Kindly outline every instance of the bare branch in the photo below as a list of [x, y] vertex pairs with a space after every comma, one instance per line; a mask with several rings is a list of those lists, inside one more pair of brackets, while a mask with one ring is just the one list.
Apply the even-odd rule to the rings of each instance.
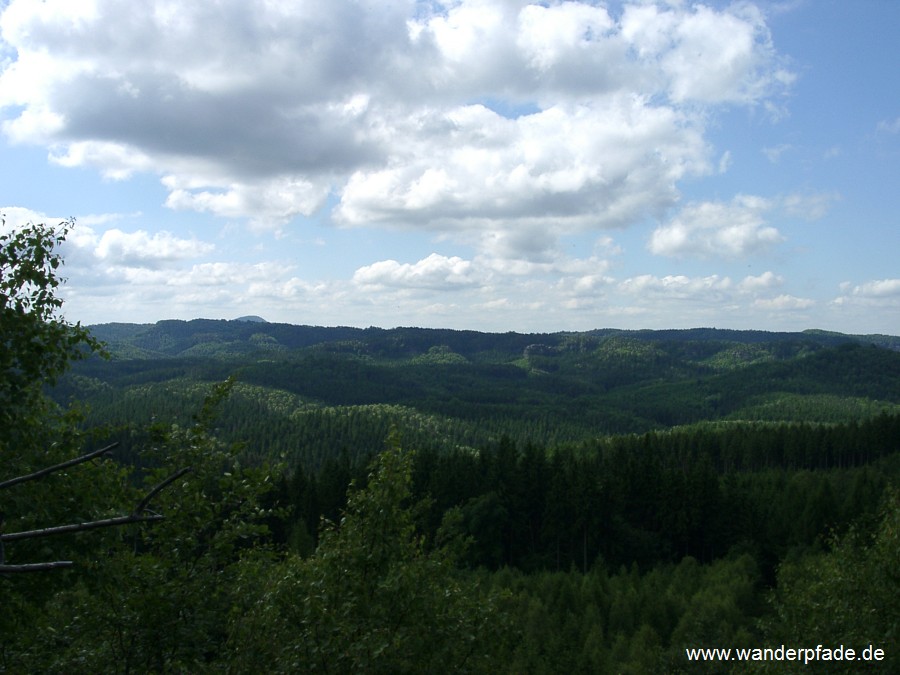
[[154, 522], [164, 519], [164, 516], [156, 514], [143, 515], [150, 501], [160, 492], [173, 482], [191, 470], [190, 466], [186, 467], [171, 475], [152, 488], [129, 515], [71, 524], [5, 534], [0, 533], [0, 543], [25, 539], [56, 535], [141, 522]]
[[168, 477], [152, 488], [136, 507], [133, 512], [133, 514], [139, 514], [144, 511], [151, 500], [161, 491], [170, 484], [182, 476], [191, 471], [191, 467], [184, 467]]
[[24, 482], [38, 479], [55, 472], [86, 462], [103, 455], [109, 452], [118, 445], [118, 441], [109, 446], [58, 464], [40, 470], [26, 475], [16, 477], [0, 483], [0, 489], [5, 489]]
[[[175, 481], [190, 471], [192, 467], [185, 467], [175, 472], [153, 487], [136, 506], [131, 514], [117, 517], [5, 534], [0, 531], [0, 574], [21, 572], [44, 571], [73, 566], [72, 561], [61, 561], [16, 565], [7, 565], [3, 556], [4, 543], [8, 542], [91, 530], [137, 523], [156, 522], [164, 519], [163, 515], [151, 513], [144, 515], [152, 499]], [[112, 449], [113, 445], [48, 469], [15, 479], [16, 482], [33, 479], [62, 468], [86, 461]], [[4, 486], [13, 482], [9, 480]]]
[[72, 524], [4, 534], [0, 534], [0, 542], [5, 542], [77, 532], [107, 527], [143, 522], [155, 522], [164, 519], [164, 516], [155, 514], [147, 515], [130, 514], [130, 515]]
[[12, 573], [31, 572], [45, 571], [71, 567], [74, 563], [71, 561], [54, 561], [52, 562], [37, 563], [14, 565], [0, 565], [0, 574]]

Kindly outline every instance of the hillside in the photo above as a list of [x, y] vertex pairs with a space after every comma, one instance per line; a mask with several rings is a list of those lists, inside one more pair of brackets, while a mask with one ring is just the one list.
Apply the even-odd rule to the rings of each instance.
[[718, 420], [849, 422], [900, 409], [900, 353], [894, 349], [900, 341], [890, 336], [855, 336], [821, 332], [785, 333], [707, 329], [652, 331], [599, 330], [580, 333], [524, 334], [405, 328], [396, 329], [300, 326], [259, 322], [198, 320], [161, 322], [150, 325], [110, 324], [91, 327], [93, 334], [107, 344], [112, 359], [80, 362], [56, 390], [58, 398], [76, 397], [89, 403], [92, 423], [143, 424], [158, 416], [186, 420], [202, 398], [205, 384], [235, 377], [239, 384], [223, 415], [223, 431], [230, 437], [247, 441], [254, 455], [284, 454], [300, 464], [315, 466], [342, 449], [357, 457], [379, 451], [389, 428], [398, 427], [409, 443], [433, 448], [478, 447], [503, 437], [550, 446], [581, 442], [609, 434], [638, 433]]
[[721, 343], [751, 345], [797, 342], [826, 346], [855, 342], [900, 350], [900, 337], [883, 335], [851, 335], [815, 330], [794, 333], [706, 328], [675, 330], [627, 330], [605, 329], [578, 333], [562, 332], [549, 334], [493, 333], [447, 329], [330, 327], [269, 323], [258, 317], [242, 317], [233, 321], [200, 319], [188, 321], [166, 320], [151, 324], [102, 324], [89, 327], [94, 336], [107, 343], [114, 356], [133, 359], [135, 351], [147, 356], [186, 356], [197, 352], [220, 356], [237, 355], [273, 349], [294, 349], [327, 344], [345, 348], [353, 344], [364, 348], [367, 355], [386, 357], [407, 357], [426, 352], [433, 346], [444, 346], [469, 358], [480, 354], [488, 358], [516, 356], [529, 346], [535, 344], [554, 349], [570, 348], [575, 342], [584, 348], [595, 346], [608, 337], [633, 338], [645, 342]]

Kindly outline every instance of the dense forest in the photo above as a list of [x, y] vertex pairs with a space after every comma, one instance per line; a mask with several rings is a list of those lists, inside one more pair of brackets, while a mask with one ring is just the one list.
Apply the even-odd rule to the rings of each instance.
[[707, 422], [850, 423], [883, 413], [900, 412], [900, 340], [886, 336], [847, 336], [813, 331], [793, 334], [705, 329], [678, 331], [601, 331], [532, 335], [404, 328], [382, 329], [327, 328], [253, 322], [196, 320], [160, 322], [149, 326], [113, 324], [92, 327], [92, 334], [106, 344], [112, 358], [79, 361], [53, 392], [58, 401], [78, 400], [89, 405], [89, 423], [137, 426], [158, 418], [186, 423], [202, 401], [205, 386], [234, 376], [236, 384], [219, 423], [226, 440], [245, 440], [260, 459], [283, 456], [307, 469], [319, 469], [324, 460], [346, 450], [353, 462], [381, 450], [390, 427], [397, 426], [408, 446], [475, 449], [507, 437], [516, 443], [555, 448], [609, 435], [642, 433]]
[[[821, 332], [779, 333], [711, 329], [528, 334], [417, 329], [333, 328], [241, 321], [165, 321], [150, 325], [71, 326], [56, 316], [54, 235], [38, 229], [24, 237], [4, 239], [3, 374], [0, 383], [0, 672], [409, 672], [561, 673], [896, 672], [900, 614], [900, 337]], [[816, 660], [695, 660], [687, 649], [817, 648]], [[838, 647], [870, 655], [864, 660], [837, 659]], [[19, 277], [21, 258], [37, 262]]]

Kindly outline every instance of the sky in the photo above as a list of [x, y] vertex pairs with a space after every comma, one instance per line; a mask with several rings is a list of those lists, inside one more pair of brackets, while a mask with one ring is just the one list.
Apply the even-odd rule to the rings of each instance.
[[219, 0], [215, 2], [88, 0], [10, 0], [0, 3], [0, 207], [7, 230], [30, 222], [76, 221], [63, 246], [65, 318], [85, 324], [259, 315], [270, 321], [331, 326], [412, 326], [530, 332], [707, 327], [788, 331], [816, 328], [851, 333], [900, 333], [900, 3], [893, 0], [619, 1], [435, 0]]

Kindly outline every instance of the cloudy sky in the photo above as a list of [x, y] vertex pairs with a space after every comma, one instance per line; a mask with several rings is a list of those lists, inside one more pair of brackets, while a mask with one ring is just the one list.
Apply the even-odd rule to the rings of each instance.
[[449, 327], [493, 331], [538, 331], [709, 326], [790, 331], [807, 328], [900, 334], [900, 41], [900, 1], [761, 0], [757, 2], [450, 0], [222, 0], [198, 3], [178, 0], [11, 0], [0, 3], [0, 204], [9, 227], [31, 221], [77, 220], [64, 247], [66, 318], [91, 323], [258, 314], [271, 321], [324, 325]]

